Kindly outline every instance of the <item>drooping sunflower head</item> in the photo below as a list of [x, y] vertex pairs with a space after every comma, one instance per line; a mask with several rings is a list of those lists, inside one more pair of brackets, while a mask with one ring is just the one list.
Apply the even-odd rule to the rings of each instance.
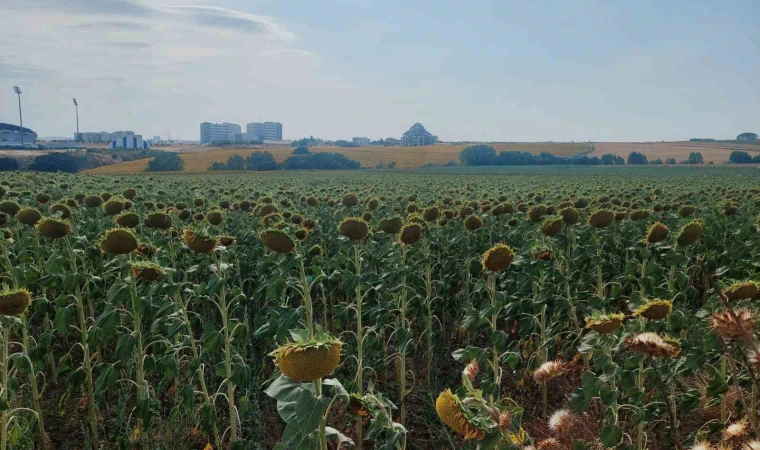
[[105, 214], [109, 216], [113, 216], [121, 213], [124, 208], [124, 202], [118, 199], [114, 198], [109, 198], [103, 205], [103, 210]]
[[224, 215], [221, 211], [217, 210], [212, 210], [207, 213], [205, 217], [206, 221], [210, 224], [214, 226], [218, 226], [222, 223], [224, 219]]
[[[149, 228], [164, 230], [171, 228], [172, 224], [172, 218], [167, 214], [158, 212], [147, 215], [144, 222], [145, 226]], [[184, 210], [180, 213], [180, 217], [186, 211], [188, 211], [188, 217], [190, 212], [189, 210]]]
[[508, 246], [504, 244], [497, 244], [483, 254], [483, 269], [493, 272], [500, 272], [508, 268], [514, 260], [514, 251]]
[[325, 334], [321, 336], [316, 336], [310, 340], [306, 341], [290, 342], [276, 349], [270, 356], [275, 356], [275, 362], [281, 372], [287, 377], [300, 382], [310, 382], [331, 375], [340, 362], [342, 342]]
[[529, 209], [526, 213], [528, 220], [532, 223], [538, 223], [547, 212], [547, 209], [545, 205], [538, 205]]
[[568, 225], [573, 225], [577, 223], [579, 219], [579, 214], [578, 210], [573, 207], [567, 207], [560, 210], [560, 215], [567, 226]]
[[52, 205], [50, 209], [50, 215], [56, 215], [60, 218], [65, 219], [69, 219], [71, 216], [71, 209], [67, 205], [60, 203]]
[[710, 326], [713, 331], [725, 339], [743, 342], [750, 342], [754, 331], [756, 316], [754, 312], [746, 308], [742, 308], [734, 311], [737, 321], [728, 310], [721, 311], [713, 314], [710, 320]]
[[38, 210], [33, 208], [22, 208], [18, 213], [16, 217], [18, 221], [25, 225], [29, 226], [33, 226], [42, 219], [42, 216]]
[[347, 207], [351, 207], [356, 206], [359, 202], [358, 198], [355, 194], [351, 193], [346, 193], [348, 194], [345, 194], [342, 200], [343, 205]]
[[586, 318], [586, 328], [590, 328], [600, 334], [609, 334], [615, 331], [622, 325], [625, 318], [625, 314], [616, 313], [611, 314], [597, 315]]
[[141, 262], [134, 262], [131, 266], [131, 270], [134, 277], [144, 282], [149, 283], [157, 280], [164, 274], [164, 270], [158, 265], [154, 263], [139, 261]]
[[672, 309], [672, 302], [660, 299], [652, 299], [647, 301], [634, 311], [634, 315], [640, 316], [650, 320], [659, 320], [663, 319], [669, 315]]
[[655, 222], [655, 223], [651, 225], [643, 241], [647, 244], [652, 244], [660, 242], [666, 239], [669, 234], [669, 230], [667, 226], [659, 222]]
[[70, 225], [68, 221], [51, 218], [42, 218], [36, 225], [37, 228], [42, 235], [49, 238], [56, 239], [62, 238], [69, 234], [71, 230]]
[[403, 220], [400, 216], [396, 216], [391, 218], [381, 220], [379, 226], [381, 230], [385, 233], [392, 234], [396, 234], [400, 232], [404, 224]]
[[259, 235], [259, 239], [268, 249], [277, 253], [289, 253], [293, 251], [295, 247], [295, 243], [285, 231], [276, 229], [269, 229], [271, 230], [262, 231]]
[[103, 252], [116, 255], [128, 254], [137, 249], [138, 245], [137, 239], [130, 229], [120, 228], [115, 228], [106, 232], [100, 240], [100, 247]]
[[697, 242], [702, 237], [703, 231], [703, 225], [701, 221], [694, 221], [685, 225], [680, 229], [679, 234], [677, 238], [677, 243], [679, 247], [684, 247], [689, 246]]
[[223, 246], [228, 247], [234, 244], [236, 240], [236, 238], [232, 236], [222, 235], [224, 236], [219, 236], [218, 241], [219, 245]]
[[422, 236], [422, 226], [416, 223], [407, 223], [402, 227], [399, 237], [399, 241], [404, 245], [412, 245], [421, 240]]
[[602, 209], [595, 212], [589, 216], [588, 221], [589, 225], [597, 229], [604, 228], [610, 225], [614, 220], [615, 216], [614, 212], [608, 209]]
[[480, 429], [477, 423], [471, 423], [469, 419], [469, 415], [462, 405], [457, 395], [446, 389], [438, 397], [436, 401], [436, 411], [441, 421], [466, 439], [481, 439], [485, 437], [485, 429]]
[[20, 205], [16, 202], [11, 200], [7, 200], [0, 203], [0, 212], [4, 213], [10, 216], [15, 216], [21, 209]]
[[129, 212], [125, 212], [116, 217], [116, 222], [120, 227], [129, 228], [135, 228], [139, 223], [139, 217], [137, 214]]
[[545, 382], [560, 376], [567, 372], [568, 367], [566, 363], [560, 360], [555, 360], [551, 361], [548, 361], [544, 363], [537, 369], [533, 372], [533, 377], [536, 382], [540, 383]]
[[23, 315], [31, 303], [32, 297], [30, 292], [25, 289], [6, 290], [0, 291], [0, 315], [5, 316], [19, 316]]
[[675, 341], [667, 340], [652, 332], [644, 332], [627, 339], [626, 344], [630, 351], [646, 356], [661, 358], [676, 358], [680, 352], [680, 345]]
[[728, 426], [724, 429], [722, 437], [724, 441], [734, 444], [742, 442], [745, 438], [749, 430], [747, 422], [744, 418]]
[[216, 248], [217, 240], [209, 236], [190, 229], [183, 229], [183, 239], [188, 248], [195, 253], [210, 253]]
[[730, 300], [741, 300], [757, 298], [760, 294], [760, 284], [754, 281], [743, 281], [739, 282], [736, 282], [725, 289], [724, 294]]
[[440, 215], [440, 208], [437, 206], [432, 206], [428, 208], [423, 209], [422, 216], [426, 222], [433, 222], [437, 220]]
[[343, 220], [339, 227], [340, 234], [353, 241], [363, 241], [368, 235], [369, 231], [369, 227], [366, 221], [361, 218], [355, 217], [351, 217]]
[[90, 208], [96, 208], [101, 206], [103, 202], [103, 200], [100, 196], [94, 195], [89, 195], [84, 198], [84, 205]]
[[483, 227], [483, 220], [479, 217], [474, 215], [470, 215], [464, 220], [464, 224], [465, 228], [469, 231], [474, 231]]
[[559, 218], [550, 218], [545, 220], [543, 224], [542, 229], [543, 234], [549, 237], [553, 237], [564, 229], [565, 224], [563, 218], [557, 217]]
[[561, 438], [573, 437], [573, 430], [578, 421], [578, 417], [573, 414], [570, 410], [564, 409], [555, 411], [550, 417], [548, 425], [550, 430], [557, 436]]

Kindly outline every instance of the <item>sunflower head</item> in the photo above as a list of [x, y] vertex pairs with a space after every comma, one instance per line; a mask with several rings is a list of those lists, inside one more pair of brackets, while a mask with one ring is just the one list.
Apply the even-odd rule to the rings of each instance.
[[210, 253], [216, 248], [217, 240], [211, 237], [189, 229], [183, 229], [183, 239], [188, 248], [195, 253]]
[[206, 214], [205, 218], [208, 223], [214, 226], [218, 226], [222, 223], [224, 219], [224, 215], [221, 211], [217, 210], [212, 210]]
[[369, 231], [369, 227], [366, 221], [361, 218], [355, 217], [351, 217], [343, 220], [339, 227], [340, 234], [353, 241], [363, 241], [368, 235]]
[[399, 237], [399, 241], [404, 245], [412, 245], [421, 240], [422, 236], [422, 226], [416, 223], [407, 223], [401, 229]]
[[105, 214], [109, 216], [113, 216], [121, 213], [124, 208], [124, 203], [118, 199], [114, 198], [109, 198], [103, 205], [103, 210]]
[[702, 237], [703, 231], [703, 223], [700, 221], [693, 221], [683, 226], [680, 230], [677, 239], [677, 243], [679, 247], [684, 247], [689, 246], [697, 242]]
[[664, 339], [655, 333], [649, 332], [645, 332], [627, 339], [626, 344], [630, 351], [646, 356], [661, 358], [676, 358], [680, 352], [680, 345], [676, 342]]
[[139, 217], [137, 214], [129, 212], [125, 212], [116, 217], [116, 222], [120, 227], [129, 228], [135, 228], [139, 223]]
[[577, 223], [579, 219], [579, 215], [578, 210], [573, 207], [566, 207], [560, 211], [560, 215], [566, 225], [573, 225]]
[[[164, 230], [171, 228], [172, 224], [172, 219], [168, 214], [162, 213], [157, 213], [148, 214], [144, 222], [145, 226], [149, 228]], [[186, 211], [190, 214], [190, 210], [184, 210], [180, 213], [180, 217]]]
[[259, 235], [259, 239], [268, 249], [277, 253], [289, 253], [293, 251], [295, 247], [295, 243], [285, 231], [276, 229], [262, 231]]
[[608, 209], [602, 209], [595, 212], [589, 216], [588, 221], [589, 225], [597, 229], [604, 228], [610, 225], [614, 220], [615, 216], [614, 212]]
[[345, 194], [342, 200], [343, 205], [347, 207], [351, 207], [356, 206], [359, 202], [358, 198], [355, 194], [351, 193], [346, 193], [348, 194]]
[[560, 360], [555, 360], [553, 361], [548, 361], [544, 363], [537, 369], [533, 373], [534, 380], [539, 383], [545, 382], [560, 376], [567, 372], [568, 367], [566, 363]]
[[757, 298], [760, 294], [760, 284], [753, 281], [744, 281], [742, 282], [737, 282], [729, 286], [724, 292], [725, 296], [730, 300], [741, 300]]
[[22, 208], [18, 213], [16, 217], [18, 221], [25, 225], [29, 226], [33, 226], [43, 218], [39, 211], [33, 208]]
[[423, 210], [422, 215], [425, 221], [430, 222], [434, 222], [439, 218], [440, 214], [440, 208], [437, 206], [432, 206]]
[[465, 228], [470, 231], [474, 231], [483, 227], [483, 220], [479, 217], [474, 215], [470, 215], [465, 219], [464, 224]]
[[656, 222], [650, 226], [644, 239], [645, 244], [652, 244], [660, 242], [666, 239], [669, 234], [669, 230], [667, 226], [659, 222]]
[[70, 225], [68, 221], [51, 218], [42, 218], [36, 225], [37, 228], [42, 235], [49, 238], [56, 239], [63, 238], [71, 232]]
[[464, 408], [457, 395], [446, 389], [438, 396], [436, 403], [436, 411], [441, 421], [466, 439], [481, 439], [485, 437], [485, 429], [481, 429], [479, 425], [470, 420], [470, 416]]
[[586, 318], [586, 328], [590, 328], [600, 334], [609, 334], [615, 331], [622, 325], [625, 318], [624, 314], [616, 313], [611, 314], [597, 315]]
[[302, 337], [294, 341], [281, 346], [269, 355], [274, 356], [276, 365], [285, 376], [298, 382], [310, 382], [331, 375], [340, 362], [341, 350], [342, 345], [341, 341], [322, 332], [318, 331], [313, 338], [309, 339]]
[[137, 249], [138, 245], [137, 239], [130, 229], [120, 228], [115, 228], [106, 232], [100, 240], [100, 247], [103, 252], [116, 255], [128, 254]]
[[549, 237], [553, 237], [564, 229], [564, 220], [560, 217], [556, 218], [550, 218], [545, 220], [543, 224], [542, 229], [543, 234]]
[[149, 283], [157, 280], [164, 274], [164, 270], [157, 264], [146, 262], [136, 262], [131, 265], [131, 271], [134, 277], [144, 282]]
[[25, 289], [6, 290], [0, 291], [0, 315], [5, 316], [19, 316], [23, 315], [31, 303], [32, 297], [30, 292]]
[[713, 331], [725, 339], [743, 342], [750, 342], [754, 331], [756, 317], [753, 311], [746, 308], [742, 308], [734, 311], [735, 315], [738, 320], [734, 320], [734, 318], [728, 310], [715, 313], [710, 319], [710, 326]]
[[648, 300], [642, 305], [634, 311], [634, 315], [640, 316], [650, 320], [659, 320], [663, 319], [669, 315], [672, 309], [672, 302], [660, 299], [651, 299], [653, 300]]
[[4, 213], [10, 216], [15, 216], [19, 212], [21, 208], [19, 204], [14, 201], [9, 200], [0, 202], [0, 212]]
[[514, 251], [508, 246], [504, 244], [497, 244], [487, 251], [483, 256], [483, 268], [492, 272], [500, 272], [508, 268], [511, 264], [514, 258]]

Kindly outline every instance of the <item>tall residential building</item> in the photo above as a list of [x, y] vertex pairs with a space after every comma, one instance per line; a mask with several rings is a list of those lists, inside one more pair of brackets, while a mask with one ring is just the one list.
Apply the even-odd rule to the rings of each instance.
[[236, 134], [241, 134], [241, 128], [239, 125], [225, 122], [220, 124], [206, 122], [200, 123], [200, 143], [210, 143], [220, 141], [226, 141], [235, 140]]
[[419, 123], [415, 123], [408, 131], [404, 133], [401, 139], [401, 145], [407, 147], [435, 145], [438, 141], [438, 137], [427, 131], [424, 126]]
[[247, 133], [250, 139], [263, 141], [265, 140], [276, 141], [280, 141], [283, 139], [282, 128], [282, 124], [278, 122], [264, 122], [262, 123], [248, 123], [246, 126]]

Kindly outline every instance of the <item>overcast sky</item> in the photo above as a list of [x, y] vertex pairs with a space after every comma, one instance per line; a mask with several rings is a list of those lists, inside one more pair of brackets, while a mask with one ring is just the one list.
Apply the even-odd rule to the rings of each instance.
[[170, 134], [174, 139], [198, 139], [201, 121], [245, 123], [257, 121], [281, 121], [286, 140], [313, 135], [333, 139], [357, 137], [398, 137], [416, 121], [444, 140], [553, 141], [621, 141], [680, 140], [695, 137], [731, 138], [742, 131], [760, 132], [760, 0], [515, 1], [485, 0], [0, 0], [0, 122], [18, 123], [18, 111], [12, 85], [21, 85], [25, 124], [42, 136], [71, 136], [76, 129], [72, 96], [80, 102], [80, 131], [133, 130], [147, 137]]

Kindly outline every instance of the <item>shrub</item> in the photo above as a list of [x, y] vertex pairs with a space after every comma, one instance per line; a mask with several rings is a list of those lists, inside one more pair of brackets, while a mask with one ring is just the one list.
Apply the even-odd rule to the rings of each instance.
[[264, 151], [256, 151], [251, 153], [246, 160], [246, 167], [248, 170], [263, 171], [281, 170], [281, 165], [276, 162], [272, 153]]
[[314, 153], [306, 155], [298, 155], [287, 158], [283, 163], [283, 167], [287, 170], [355, 170], [361, 167], [359, 162], [348, 158], [344, 155], [333, 153]]
[[30, 169], [34, 171], [47, 172], [60, 172], [75, 173], [81, 168], [80, 158], [69, 152], [55, 152], [37, 156], [31, 164]]
[[648, 164], [648, 160], [646, 156], [643, 154], [635, 151], [630, 153], [629, 154], [627, 162], [628, 165], [644, 165]]
[[294, 150], [292, 154], [295, 155], [305, 155], [310, 154], [309, 148], [304, 145], [298, 145]]
[[752, 158], [747, 152], [741, 151], [733, 151], [729, 157], [729, 161], [736, 164], [742, 164], [753, 163]]
[[146, 170], [150, 172], [165, 171], [182, 171], [184, 166], [184, 162], [177, 153], [169, 152], [164, 152], [153, 158], [148, 164]]
[[19, 164], [17, 159], [9, 157], [0, 157], [0, 171], [12, 171], [19, 170]]

